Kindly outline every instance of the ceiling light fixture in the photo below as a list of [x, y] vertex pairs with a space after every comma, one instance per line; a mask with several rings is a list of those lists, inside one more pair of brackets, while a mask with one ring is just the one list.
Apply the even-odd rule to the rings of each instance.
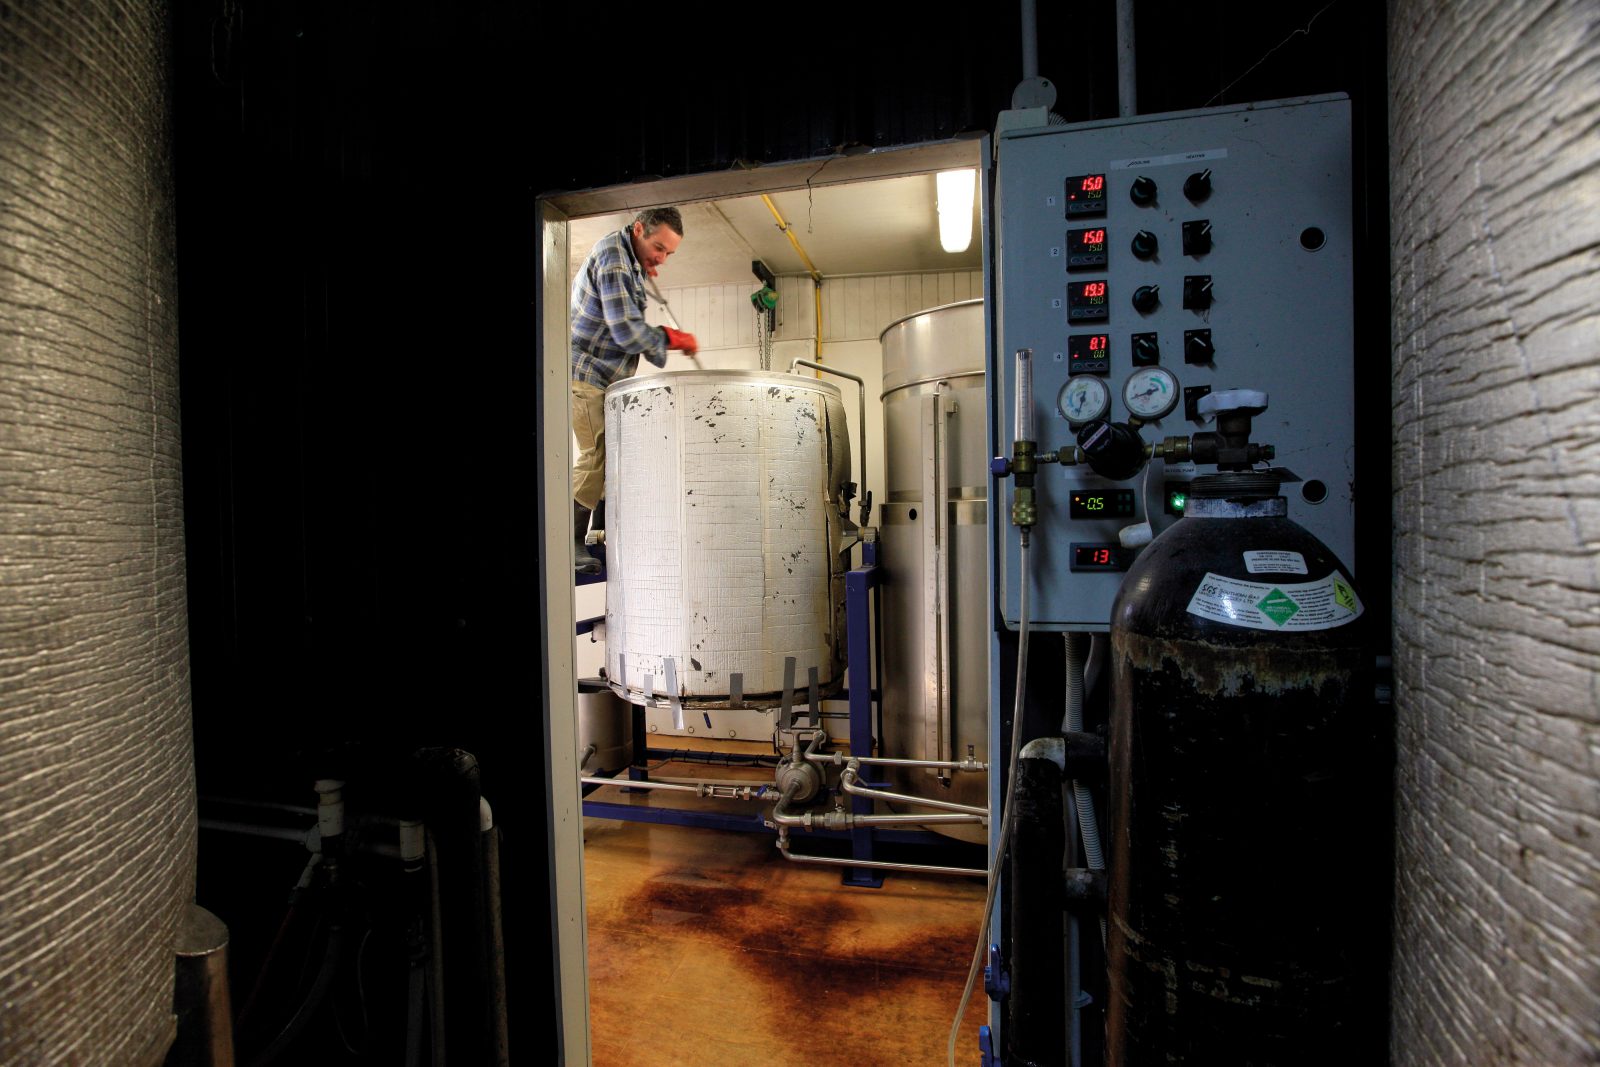
[[938, 172], [936, 176], [936, 205], [939, 221], [940, 243], [946, 253], [958, 253], [966, 251], [970, 245], [972, 234], [972, 217], [976, 186], [976, 169], [967, 169]]

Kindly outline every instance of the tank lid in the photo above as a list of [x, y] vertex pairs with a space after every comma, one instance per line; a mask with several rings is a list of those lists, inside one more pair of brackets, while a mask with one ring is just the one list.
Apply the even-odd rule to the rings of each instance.
[[891, 322], [881, 330], [878, 339], [881, 344], [890, 330], [910, 320], [932, 315], [955, 308], [977, 306], [982, 306], [985, 298], [977, 297], [924, 309], [910, 313]]

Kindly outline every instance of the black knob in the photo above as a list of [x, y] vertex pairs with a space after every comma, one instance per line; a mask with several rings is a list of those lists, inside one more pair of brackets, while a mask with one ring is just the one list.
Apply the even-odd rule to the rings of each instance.
[[1215, 353], [1210, 329], [1186, 331], [1184, 339], [1184, 361], [1189, 364], [1206, 364], [1213, 360]]
[[1147, 285], [1136, 288], [1132, 298], [1132, 303], [1134, 308], [1141, 313], [1147, 314], [1155, 310], [1159, 305], [1159, 286]]
[[1143, 441], [1137, 432], [1127, 425], [1100, 420], [1088, 424], [1078, 431], [1077, 441], [1091, 470], [1103, 477], [1118, 481], [1133, 477], [1144, 467], [1146, 459]]
[[1211, 169], [1191, 174], [1186, 180], [1183, 187], [1184, 194], [1189, 200], [1197, 202], [1206, 198], [1211, 193]]
[[1140, 260], [1147, 260], [1154, 256], [1158, 248], [1158, 241], [1155, 234], [1147, 230], [1141, 230], [1132, 238], [1131, 247], [1133, 255]]
[[1157, 184], [1151, 179], [1143, 175], [1136, 177], [1130, 188], [1130, 198], [1136, 205], [1143, 206], [1153, 202], [1156, 196]]
[[1136, 366], [1154, 365], [1159, 364], [1160, 356], [1158, 337], [1157, 333], [1142, 333], [1133, 335], [1132, 340], [1132, 363]]

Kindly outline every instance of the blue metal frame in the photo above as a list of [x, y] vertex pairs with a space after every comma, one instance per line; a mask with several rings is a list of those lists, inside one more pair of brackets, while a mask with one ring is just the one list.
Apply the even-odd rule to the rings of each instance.
[[[874, 698], [879, 695], [872, 685], [874, 670], [872, 612], [882, 580], [877, 542], [862, 542], [862, 565], [845, 573], [847, 644], [847, 661], [852, 673], [847, 694], [850, 724], [850, 751], [857, 755], [872, 755], [874, 742], [873, 719]], [[772, 832], [759, 815], [662, 808], [584, 799], [582, 813], [590, 817], [743, 832]], [[815, 829], [806, 831], [807, 836], [851, 841], [851, 859], [873, 861], [877, 844], [928, 844], [938, 837], [930, 830], [881, 829], [868, 826], [845, 831]], [[884, 875], [876, 869], [845, 867], [840, 881], [846, 885], [869, 888], [881, 887]], [[851, 796], [851, 811], [859, 815], [872, 814], [873, 802], [869, 797]], [[648, 781], [648, 772], [638, 766], [630, 766], [626, 777], [617, 781]], [[643, 738], [635, 737], [636, 748]]]
[[[847, 656], [851, 673], [849, 690], [850, 752], [857, 756], [870, 756], [873, 751], [872, 711], [873, 673], [871, 611], [875, 597], [873, 592], [881, 583], [882, 573], [878, 565], [878, 542], [863, 542], [862, 547], [862, 566], [846, 573], [846, 597]], [[875, 828], [864, 826], [851, 830], [852, 858], [871, 861], [874, 856]], [[847, 885], [872, 888], [882, 887], [883, 875], [872, 868], [845, 868], [841, 881]], [[858, 815], [870, 814], [874, 805], [868, 797], [852, 796], [851, 811]]]

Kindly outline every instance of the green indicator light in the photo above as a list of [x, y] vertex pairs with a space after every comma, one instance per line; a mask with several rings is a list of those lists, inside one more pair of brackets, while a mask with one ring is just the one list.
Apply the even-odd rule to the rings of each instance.
[[1171, 500], [1171, 505], [1174, 510], [1180, 512], [1184, 510], [1186, 502], [1186, 498], [1185, 494], [1179, 493], [1173, 493]]

